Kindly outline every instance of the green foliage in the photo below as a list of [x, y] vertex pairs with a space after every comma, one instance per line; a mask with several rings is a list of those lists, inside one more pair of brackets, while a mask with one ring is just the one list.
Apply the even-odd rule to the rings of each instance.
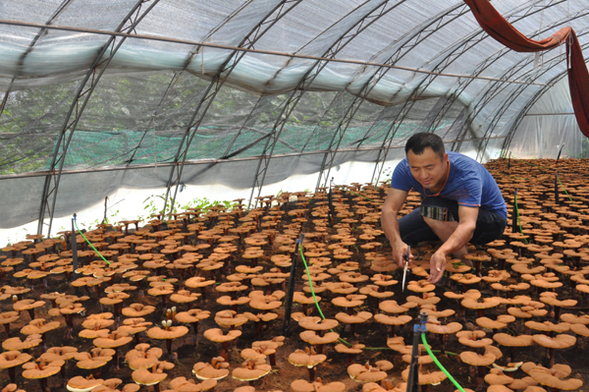
[[391, 180], [392, 176], [393, 168], [391, 167], [388, 167], [384, 168], [381, 174], [380, 178], [384, 178], [384, 183], [388, 185], [390, 185]]
[[589, 158], [589, 138], [584, 138], [582, 139], [581, 148], [581, 155], [577, 158]]
[[[236, 207], [238, 203], [225, 200], [219, 201], [217, 200], [213, 201], [206, 198], [194, 198], [178, 208], [178, 204], [175, 204], [173, 208], [171, 208], [171, 198], [166, 201], [165, 194], [160, 195], [151, 195], [142, 203], [144, 204], [143, 209], [147, 213], [147, 217], [157, 214], [163, 213], [163, 209], [157, 207], [162, 205], [157, 203], [159, 198], [165, 202], [165, 211], [168, 213], [176, 213], [179, 211], [184, 211], [190, 208], [199, 208], [204, 213], [208, 212], [210, 208], [220, 205], [224, 206], [229, 211]], [[144, 219], [144, 217], [139, 217], [139, 219]]]

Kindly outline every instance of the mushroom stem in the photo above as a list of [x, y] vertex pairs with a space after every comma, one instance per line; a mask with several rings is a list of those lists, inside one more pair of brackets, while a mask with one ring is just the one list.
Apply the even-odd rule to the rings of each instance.
[[115, 304], [114, 305], [114, 314], [117, 327], [120, 321], [121, 310], [122, 306], [122, 302]]
[[167, 352], [170, 356], [172, 353], [172, 339], [166, 339], [166, 344]]
[[317, 344], [316, 346], [316, 350], [317, 354], [322, 354], [323, 350], [323, 344]]
[[554, 366], [555, 359], [554, 358], [554, 349], [552, 348], [547, 348], [547, 352], [548, 368], [550, 368]]
[[313, 366], [309, 367], [308, 368], [309, 378], [309, 382], [311, 382], [312, 383], [315, 379], [315, 367]]
[[49, 388], [47, 386], [47, 382], [46, 378], [41, 378], [39, 379], [41, 390], [43, 392], [51, 392]]
[[28, 312], [31, 320], [35, 319], [34, 310], [33, 308], [29, 309], [28, 308]]
[[11, 381], [11, 383], [16, 384], [16, 374], [15, 367], [9, 367], [8, 369], [9, 377]]
[[438, 337], [440, 344], [440, 350], [442, 355], [446, 355], [445, 350], [446, 336], [448, 335], [443, 334], [439, 334]]
[[485, 367], [483, 366], [477, 366], [477, 380], [478, 384], [477, 387], [477, 391], [482, 391], [483, 389], [484, 380], [485, 372]]
[[481, 276], [481, 264], [480, 260], [474, 260], [473, 259], [476, 273], [476, 275], [480, 277]]
[[220, 356], [224, 358], [225, 361], [228, 361], [228, 352], [227, 354], [228, 343], [226, 342], [222, 342], [222, 352], [221, 350]]
[[193, 344], [196, 345], [198, 344], [198, 324], [199, 326], [198, 320], [197, 322], [191, 323], [191, 324], [193, 328]]
[[276, 358], [275, 353], [273, 353], [269, 355], [269, 358], [271, 366], [274, 367], [276, 366]]
[[118, 371], [120, 370], [119, 363], [119, 353], [117, 348], [114, 348], [115, 352], [114, 359], [114, 366], [111, 370]]

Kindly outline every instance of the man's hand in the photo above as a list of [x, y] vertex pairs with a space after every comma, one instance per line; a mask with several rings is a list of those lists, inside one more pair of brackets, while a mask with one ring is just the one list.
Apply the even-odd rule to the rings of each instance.
[[[393, 250], [392, 251], [393, 260], [400, 268], [404, 268], [405, 264], [406, 256], [409, 249], [408, 245], [402, 242], [398, 243], [400, 244], [394, 245], [392, 246]], [[409, 258], [410, 262], [413, 258], [413, 255], [409, 253]]]
[[430, 274], [429, 281], [435, 285], [442, 277], [446, 268], [447, 259], [445, 253], [439, 250], [431, 256], [430, 261]]

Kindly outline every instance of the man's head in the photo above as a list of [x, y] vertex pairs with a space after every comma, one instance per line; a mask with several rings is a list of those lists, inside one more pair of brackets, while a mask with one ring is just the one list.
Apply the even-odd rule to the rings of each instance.
[[405, 150], [411, 173], [416, 180], [425, 188], [433, 192], [439, 192], [445, 184], [449, 161], [448, 156], [445, 152], [443, 141], [439, 136], [431, 133], [417, 133], [410, 138], [405, 146]]
[[409, 138], [406, 144], [405, 149], [406, 155], [411, 151], [417, 155], [421, 155], [427, 147], [429, 148], [440, 157], [440, 161], [444, 159], [445, 149], [443, 141], [439, 136], [432, 133], [422, 132], [416, 134]]

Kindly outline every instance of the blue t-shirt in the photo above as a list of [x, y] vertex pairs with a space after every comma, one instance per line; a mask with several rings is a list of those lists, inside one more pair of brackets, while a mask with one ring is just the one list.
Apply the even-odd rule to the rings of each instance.
[[[505, 201], [495, 180], [485, 167], [475, 160], [459, 153], [453, 152], [447, 152], [450, 163], [450, 172], [445, 186], [437, 196], [457, 201], [459, 205], [474, 207], [481, 207], [487, 210], [498, 212], [507, 220], [507, 209]], [[391, 187], [397, 189], [408, 192], [412, 188], [424, 197], [431, 195], [411, 174], [408, 162], [405, 157], [396, 167], [392, 176]]]

